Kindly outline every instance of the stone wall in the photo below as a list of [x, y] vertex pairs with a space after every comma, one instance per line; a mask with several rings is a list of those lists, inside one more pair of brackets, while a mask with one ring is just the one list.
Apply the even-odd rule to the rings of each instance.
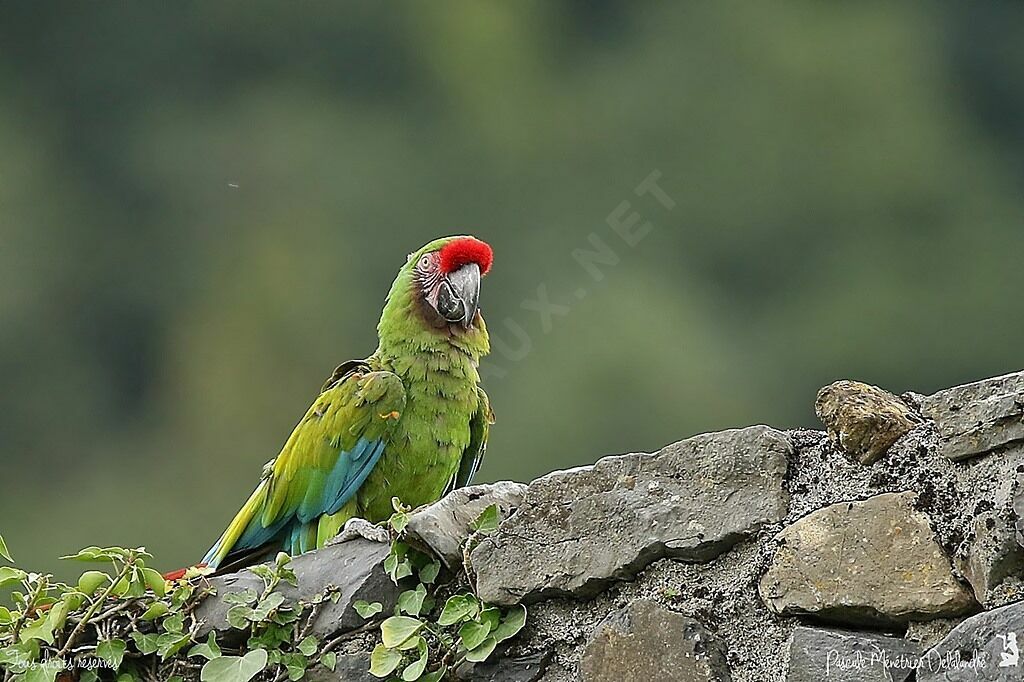
[[[414, 539], [441, 554], [454, 575], [468, 575], [480, 597], [496, 604], [528, 604], [529, 623], [493, 663], [462, 671], [466, 680], [569, 682], [689, 680], [773, 681], [780, 680], [1021, 680], [1024, 676], [1018, 645], [1024, 646], [1024, 388], [1024, 372], [953, 388], [931, 396], [895, 395], [857, 382], [839, 382], [821, 391], [815, 407], [827, 431], [785, 431], [759, 426], [695, 436], [653, 453], [607, 457], [590, 466], [552, 473], [526, 485], [507, 483], [463, 489], [415, 515], [409, 527]], [[324, 636], [350, 632], [336, 672], [314, 671], [313, 680], [373, 680], [366, 672], [374, 636], [350, 608], [358, 598], [393, 605], [397, 593], [379, 568], [388, 546], [359, 538], [295, 559], [300, 586], [289, 597], [311, 596], [328, 585], [344, 587], [341, 600], [320, 614], [316, 631]], [[507, 515], [496, 533], [481, 540], [466, 558], [459, 549], [471, 519], [494, 500]], [[202, 605], [208, 623], [223, 622], [223, 595], [253, 580], [246, 572], [215, 579], [219, 594]]]

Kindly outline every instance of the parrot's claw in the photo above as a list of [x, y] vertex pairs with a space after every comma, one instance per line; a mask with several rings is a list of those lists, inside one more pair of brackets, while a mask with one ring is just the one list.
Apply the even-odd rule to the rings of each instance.
[[390, 537], [386, 528], [371, 523], [361, 518], [352, 518], [346, 522], [341, 531], [333, 538], [326, 545], [334, 545], [342, 543], [358, 538], [362, 538], [372, 542], [385, 543], [390, 543]]

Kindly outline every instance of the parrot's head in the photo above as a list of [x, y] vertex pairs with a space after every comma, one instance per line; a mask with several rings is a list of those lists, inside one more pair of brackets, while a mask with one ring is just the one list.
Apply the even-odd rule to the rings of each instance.
[[493, 259], [493, 252], [488, 244], [471, 236], [458, 236], [439, 239], [431, 242], [409, 256], [399, 279], [407, 278], [407, 286], [411, 287], [413, 296], [419, 303], [419, 309], [430, 325], [436, 328], [460, 328], [467, 331], [480, 324], [479, 308], [481, 281], [490, 269]]
[[481, 281], [491, 267], [493, 255], [490, 245], [472, 236], [454, 236], [434, 240], [409, 255], [391, 288], [378, 328], [382, 352], [393, 355], [406, 353], [443, 352], [454, 347], [476, 361], [489, 352], [489, 341], [485, 323], [480, 312]]

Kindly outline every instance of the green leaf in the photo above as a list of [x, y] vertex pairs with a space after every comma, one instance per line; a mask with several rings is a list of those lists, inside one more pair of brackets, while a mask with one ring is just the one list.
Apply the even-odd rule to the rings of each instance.
[[82, 574], [78, 582], [78, 590], [83, 593], [89, 596], [93, 596], [98, 591], [100, 587], [110, 582], [110, 577], [105, 573], [98, 571], [87, 571]]
[[0, 648], [0, 670], [9, 669], [16, 672], [24, 669], [30, 665], [37, 658], [38, 647], [34, 647], [35, 653], [31, 653], [25, 649], [34, 648], [15, 645], [2, 648]]
[[312, 656], [317, 650], [319, 646], [319, 641], [317, 637], [311, 635], [308, 636], [299, 643], [296, 648], [302, 654], [306, 656]]
[[129, 590], [131, 589], [132, 583], [126, 578], [121, 578], [115, 583], [111, 589], [111, 594], [120, 597], [128, 596]]
[[472, 530], [486, 535], [495, 533], [501, 521], [500, 516], [500, 511], [497, 504], [490, 504], [470, 525]]
[[382, 604], [379, 602], [369, 603], [363, 600], [359, 600], [353, 603], [353, 607], [357, 614], [364, 619], [369, 619], [382, 612], [383, 608]]
[[57, 674], [60, 668], [54, 665], [33, 665], [27, 671], [17, 678], [18, 682], [54, 682]]
[[53, 625], [48, 616], [44, 616], [36, 620], [21, 630], [20, 637], [21, 642], [28, 642], [32, 640], [38, 640], [53, 645], [54, 639]]
[[171, 658], [191, 643], [191, 636], [187, 633], [167, 633], [157, 636], [157, 648], [156, 653], [164, 660]]
[[[81, 673], [79, 678], [79, 682], [98, 682], [99, 678], [95, 672], [91, 670], [86, 670]], [[167, 681], [170, 682], [170, 680]]]
[[141, 618], [145, 621], [153, 621], [170, 613], [169, 607], [163, 602], [153, 602], [143, 614]]
[[93, 563], [104, 563], [113, 561], [124, 558], [124, 554], [112, 552], [110, 548], [105, 549], [94, 546], [83, 549], [73, 555], [67, 555], [59, 557], [63, 560], [79, 561]]
[[266, 668], [269, 657], [267, 651], [262, 649], [256, 649], [241, 657], [233, 656], [225, 656], [209, 661], [203, 666], [200, 678], [202, 682], [247, 682], [252, 679]]
[[175, 614], [163, 620], [161, 624], [162, 627], [167, 633], [180, 634], [184, 631], [184, 618], [182, 614]]
[[422, 637], [420, 637], [418, 647], [419, 656], [417, 660], [405, 668], [402, 674], [402, 679], [406, 682], [414, 682], [422, 676], [425, 670], [428, 660], [429, 653], [426, 642]]
[[460, 595], [454, 595], [447, 600], [438, 619], [438, 624], [442, 626], [446, 626], [454, 624], [475, 616], [479, 607], [477, 599], [473, 595], [465, 594]]
[[396, 650], [388, 648], [381, 644], [378, 644], [371, 654], [370, 674], [379, 678], [385, 678], [395, 671], [401, 663], [403, 659], [402, 654]]
[[483, 662], [492, 654], [497, 644], [497, 642], [494, 637], [487, 637], [479, 646], [467, 652], [465, 657], [467, 661], [476, 663]]
[[492, 630], [498, 627], [501, 617], [501, 612], [499, 608], [495, 607], [490, 607], [483, 610], [480, 614], [479, 618], [480, 622], [486, 624]]
[[117, 670], [120, 666], [125, 654], [128, 645], [123, 640], [117, 639], [111, 639], [100, 642], [96, 648], [96, 656], [108, 664], [112, 670]]
[[167, 582], [159, 572], [150, 568], [143, 568], [142, 570], [144, 581], [147, 587], [155, 593], [157, 597], [161, 597], [165, 596], [167, 589]]
[[337, 663], [337, 655], [334, 651], [323, 654], [320, 658], [320, 663], [327, 669], [333, 672], [335, 670]]
[[20, 584], [28, 575], [20, 569], [4, 566], [0, 568], [0, 589], [8, 586]]
[[13, 562], [13, 559], [3, 538], [0, 534], [0, 556], [4, 559], [9, 562]]
[[405, 613], [410, 616], [419, 616], [422, 609], [424, 600], [427, 594], [425, 586], [419, 583], [414, 590], [409, 590], [402, 593], [398, 598], [397, 605], [400, 611]]
[[301, 616], [301, 610], [288, 606], [283, 606], [276, 611], [270, 618], [271, 622], [282, 625], [290, 624], [296, 622]]
[[0, 606], [0, 628], [12, 625], [15, 620], [15, 616], [11, 614], [10, 610], [6, 607]]
[[284, 594], [274, 592], [270, 594], [253, 608], [250, 618], [253, 622], [261, 622], [267, 619], [273, 611], [281, 607], [285, 600]]
[[463, 645], [467, 650], [471, 650], [477, 647], [487, 638], [492, 628], [486, 624], [473, 621], [469, 621], [461, 626], [459, 630], [459, 636]]
[[216, 641], [216, 633], [212, 630], [209, 634], [206, 642], [193, 646], [188, 653], [186, 657], [202, 657], [211, 660], [218, 658], [222, 656], [221, 650]]
[[223, 601], [228, 604], [250, 606], [254, 604], [257, 600], [259, 595], [255, 590], [248, 588], [241, 591], [227, 594], [223, 596]]
[[392, 648], [397, 647], [404, 643], [419, 632], [423, 628], [425, 624], [418, 619], [401, 616], [392, 616], [383, 621], [381, 625], [382, 641], [385, 647]]
[[409, 524], [409, 515], [404, 512], [399, 512], [395, 514], [392, 514], [388, 522], [396, 533], [401, 533]]
[[426, 641], [421, 635], [417, 635], [410, 638], [397, 647], [400, 651], [408, 651], [419, 648], [426, 645]]
[[158, 634], [143, 634], [134, 630], [130, 635], [135, 644], [138, 651], [144, 655], [151, 655], [157, 651], [157, 646]]
[[527, 612], [525, 606], [519, 605], [510, 610], [500, 624], [494, 630], [492, 634], [496, 641], [499, 643], [511, 638], [520, 632], [525, 625], [527, 617]]
[[422, 583], [427, 584], [431, 584], [435, 583], [439, 573], [441, 565], [439, 561], [434, 560], [419, 570], [419, 578]]
[[447, 666], [443, 666], [436, 671], [427, 674], [420, 679], [420, 682], [440, 682], [444, 678], [448, 671]]
[[234, 628], [243, 630], [247, 628], [250, 620], [256, 621], [253, 609], [247, 606], [241, 605], [231, 607], [227, 612], [226, 617], [227, 622]]
[[309, 665], [308, 659], [301, 654], [289, 653], [287, 654], [281, 654], [279, 663], [285, 666], [289, 679], [294, 682], [303, 678]]

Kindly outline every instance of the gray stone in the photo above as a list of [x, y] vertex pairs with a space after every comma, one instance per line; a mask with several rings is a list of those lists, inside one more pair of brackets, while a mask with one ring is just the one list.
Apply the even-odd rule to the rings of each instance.
[[877, 460], [900, 438], [921, 421], [900, 398], [878, 387], [855, 381], [838, 381], [819, 390], [815, 404], [816, 414], [825, 426], [830, 438], [838, 447], [864, 464], [870, 464]]
[[961, 561], [961, 570], [972, 586], [976, 596], [983, 605], [990, 608], [1004, 602], [1006, 590], [1014, 590], [1016, 586], [1007, 586], [1004, 590], [997, 589], [1009, 578], [1024, 579], [1024, 550], [1018, 542], [1016, 525], [1019, 521], [1013, 509], [1014, 499], [1020, 497], [1021, 475], [1007, 475], [990, 494], [991, 499], [983, 499], [973, 506], [972, 536], [968, 542], [966, 559]]
[[920, 644], [901, 639], [874, 634], [803, 627], [797, 627], [793, 633], [789, 648], [790, 652], [786, 682], [820, 682], [824, 680], [842, 680], [846, 682], [904, 682], [910, 678], [924, 649]]
[[1019, 545], [1024, 548], [1024, 471], [1017, 471], [1015, 479], [1015, 486], [1012, 503], [1012, 510], [1014, 515], [1016, 531], [1016, 538]]
[[472, 486], [455, 490], [441, 500], [412, 514], [407, 527], [410, 540], [424, 545], [435, 554], [450, 568], [458, 568], [463, 562], [462, 547], [472, 533], [470, 526], [489, 505], [498, 504], [502, 518], [507, 518], [522, 502], [527, 486], [520, 483], [504, 481], [499, 483]]
[[945, 639], [926, 653], [917, 674], [917, 682], [953, 682], [957, 681], [992, 682], [1024, 679], [1024, 659], [1021, 655], [1021, 650], [1024, 646], [1024, 602], [1019, 602], [982, 613], [967, 619], [951, 631]]
[[603, 620], [584, 649], [580, 666], [581, 682], [650, 682], [656, 680], [672, 680], [678, 682], [727, 682], [731, 679], [723, 648], [699, 622], [671, 611], [650, 600], [637, 600]]
[[[385, 614], [393, 608], [399, 591], [380, 565], [390, 552], [390, 545], [357, 538], [294, 557], [291, 566], [298, 579], [298, 588], [284, 583], [276, 589], [286, 597], [286, 604], [295, 605], [298, 601], [311, 602], [331, 588], [339, 588], [341, 596], [337, 603], [328, 600], [321, 605], [311, 632], [321, 638], [355, 629], [366, 622], [351, 608], [354, 601], [382, 602]], [[231, 605], [223, 600], [226, 595], [250, 589], [260, 593], [263, 589], [263, 581], [248, 569], [237, 573], [213, 577], [208, 581], [216, 592], [201, 603], [196, 612], [197, 618], [205, 623], [198, 636], [201, 640], [212, 629], [222, 633], [232, 630], [226, 618]]]
[[963, 620], [959, 618], [942, 618], [926, 621], [911, 621], [908, 625], [904, 639], [917, 643], [922, 650], [932, 648], [947, 636]]
[[1024, 440], [1024, 371], [944, 390], [922, 399], [921, 412], [935, 422], [940, 440], [939, 447], [942, 454], [953, 460], [960, 460], [985, 453], [1018, 440]]
[[495, 661], [473, 665], [465, 665], [464, 670], [460, 668], [458, 678], [467, 682], [536, 682], [544, 675], [552, 656], [549, 649], [536, 654], [512, 658], [501, 658]]
[[957, 615], [974, 606], [974, 599], [953, 574], [950, 561], [937, 543], [927, 517], [913, 508], [914, 493], [886, 493], [863, 501], [838, 503], [814, 512], [785, 528], [777, 537], [779, 546], [766, 573], [759, 584], [761, 596], [772, 611], [781, 615], [810, 614], [841, 624], [893, 625], [911, 620]]
[[370, 654], [348, 654], [338, 655], [337, 662], [333, 672], [319, 665], [309, 669], [302, 679], [306, 682], [380, 682], [378, 678], [369, 673], [370, 663]]
[[503, 523], [496, 534], [482, 541], [472, 554], [478, 593], [487, 602], [509, 605], [524, 599], [532, 601], [551, 594], [595, 595], [611, 580], [630, 578], [654, 560], [668, 556], [696, 562], [708, 561], [766, 525], [780, 521], [786, 515], [788, 496], [782, 486], [792, 445], [783, 434], [764, 425], [703, 435], [668, 446], [654, 455], [636, 454], [604, 458], [592, 466], [552, 473], [529, 484], [523, 506]]

